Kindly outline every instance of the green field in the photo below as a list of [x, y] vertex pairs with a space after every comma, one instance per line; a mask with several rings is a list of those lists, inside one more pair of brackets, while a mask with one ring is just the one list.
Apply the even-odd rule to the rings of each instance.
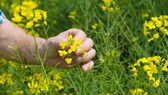
[[[93, 60], [95, 64], [92, 70], [86, 73], [83, 73], [80, 67], [65, 69], [60, 69], [43, 65], [33, 65], [18, 63], [6, 60], [2, 58], [0, 60], [0, 95], [167, 95], [168, 93], [168, 38], [168, 0], [63, 0], [0, 0], [0, 8], [4, 13], [8, 19], [14, 22], [19, 26], [23, 28], [31, 35], [46, 38], [52, 37], [71, 28], [77, 28], [82, 30], [86, 33], [88, 37], [92, 38], [94, 42], [94, 47], [96, 50], [96, 55]], [[36, 10], [40, 10], [42, 18], [39, 20], [38, 24], [26, 24], [31, 20], [27, 18], [31, 14], [19, 17], [14, 14], [19, 13], [18, 6], [27, 8], [24, 12], [32, 8], [34, 14]], [[46, 19], [45, 11], [48, 14]], [[23, 21], [19, 21], [21, 17]]]

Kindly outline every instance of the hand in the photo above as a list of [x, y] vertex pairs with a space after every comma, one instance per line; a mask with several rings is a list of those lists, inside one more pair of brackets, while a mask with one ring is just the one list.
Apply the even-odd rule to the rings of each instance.
[[[65, 68], [69, 67], [76, 66], [78, 62], [80, 62], [82, 69], [84, 72], [89, 71], [94, 66], [94, 62], [91, 59], [95, 56], [96, 52], [95, 49], [91, 48], [93, 47], [93, 42], [91, 38], [87, 38], [85, 33], [82, 31], [78, 29], [72, 29], [65, 31], [54, 37], [52, 37], [48, 39], [47, 40], [42, 47], [42, 54], [44, 55], [45, 52], [47, 52], [46, 55], [47, 53], [46, 59], [46, 63], [51, 66], [54, 66], [60, 68]], [[60, 44], [63, 41], [67, 41], [67, 39], [69, 35], [71, 35], [75, 38], [74, 39], [78, 40], [82, 40], [83, 41], [79, 48], [78, 48], [73, 56], [76, 56], [72, 58], [72, 62], [69, 66], [65, 61], [65, 59], [61, 58], [58, 53], [59, 52], [57, 51], [61, 49]], [[85, 57], [84, 54], [80, 52], [83, 52], [83, 48], [86, 53]]]

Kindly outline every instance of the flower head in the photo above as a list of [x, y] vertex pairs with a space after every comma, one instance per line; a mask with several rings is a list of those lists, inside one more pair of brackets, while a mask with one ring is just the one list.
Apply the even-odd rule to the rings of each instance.
[[[82, 42], [82, 40], [78, 40], [74, 39], [72, 35], [69, 35], [66, 42], [64, 41], [63, 40], [60, 44], [61, 50], [58, 50], [59, 56], [63, 58], [66, 56], [68, 58], [65, 58], [66, 63], [69, 64], [71, 63], [72, 59], [73, 56], [76, 51], [80, 46]], [[66, 49], [64, 48], [67, 47]]]

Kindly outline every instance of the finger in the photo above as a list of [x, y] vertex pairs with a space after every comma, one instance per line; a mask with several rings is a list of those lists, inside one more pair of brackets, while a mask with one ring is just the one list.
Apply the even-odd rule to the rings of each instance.
[[87, 53], [78, 57], [77, 58], [79, 62], [87, 62], [93, 58], [96, 54], [96, 53], [95, 49], [91, 49], [87, 52], [85, 52]]
[[92, 61], [87, 62], [86, 64], [82, 65], [82, 71], [85, 72], [86, 72], [92, 69], [94, 65], [94, 62]]
[[77, 48], [77, 51], [75, 53], [77, 56], [81, 54], [86, 51], [89, 51], [93, 46], [93, 42], [91, 38], [86, 38], [80, 46], [78, 50]]
[[74, 29], [70, 29], [66, 32], [68, 32], [68, 35], [73, 35], [74, 39], [80, 40], [84, 40], [86, 37], [86, 35], [82, 30], [73, 28]]

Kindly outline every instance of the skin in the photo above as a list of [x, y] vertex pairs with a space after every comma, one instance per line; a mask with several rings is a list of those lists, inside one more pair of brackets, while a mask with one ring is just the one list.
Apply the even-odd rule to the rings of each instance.
[[[24, 30], [18, 27], [13, 23], [10, 21], [6, 19], [1, 25], [0, 23], [0, 56], [5, 58], [9, 60], [15, 61], [24, 62], [31, 64], [40, 64], [40, 60], [38, 60], [38, 56], [37, 49], [39, 52], [39, 54], [42, 59], [46, 59], [44, 60], [44, 64], [58, 68], [67, 68], [76, 66], [79, 62], [81, 66], [81, 67], [84, 72], [91, 70], [94, 65], [94, 63], [91, 59], [95, 56], [96, 52], [95, 49], [92, 48], [94, 43], [93, 42], [91, 38], [87, 38], [85, 33], [81, 30], [77, 29], [70, 29], [64, 32], [62, 32], [56, 36], [46, 39], [38, 37], [34, 38], [33, 36], [26, 34]], [[73, 58], [72, 64], [71, 65], [67, 65], [64, 60], [65, 59], [60, 58], [58, 54], [58, 50], [62, 47], [60, 47], [60, 43], [63, 41], [66, 41], [69, 35], [71, 35], [76, 39], [80, 40], [79, 39], [83, 41], [79, 48], [74, 54], [72, 58]], [[81, 48], [84, 48], [84, 50], [86, 53], [85, 57], [82, 52], [83, 49]], [[18, 56], [19, 54], [19, 58]]]

